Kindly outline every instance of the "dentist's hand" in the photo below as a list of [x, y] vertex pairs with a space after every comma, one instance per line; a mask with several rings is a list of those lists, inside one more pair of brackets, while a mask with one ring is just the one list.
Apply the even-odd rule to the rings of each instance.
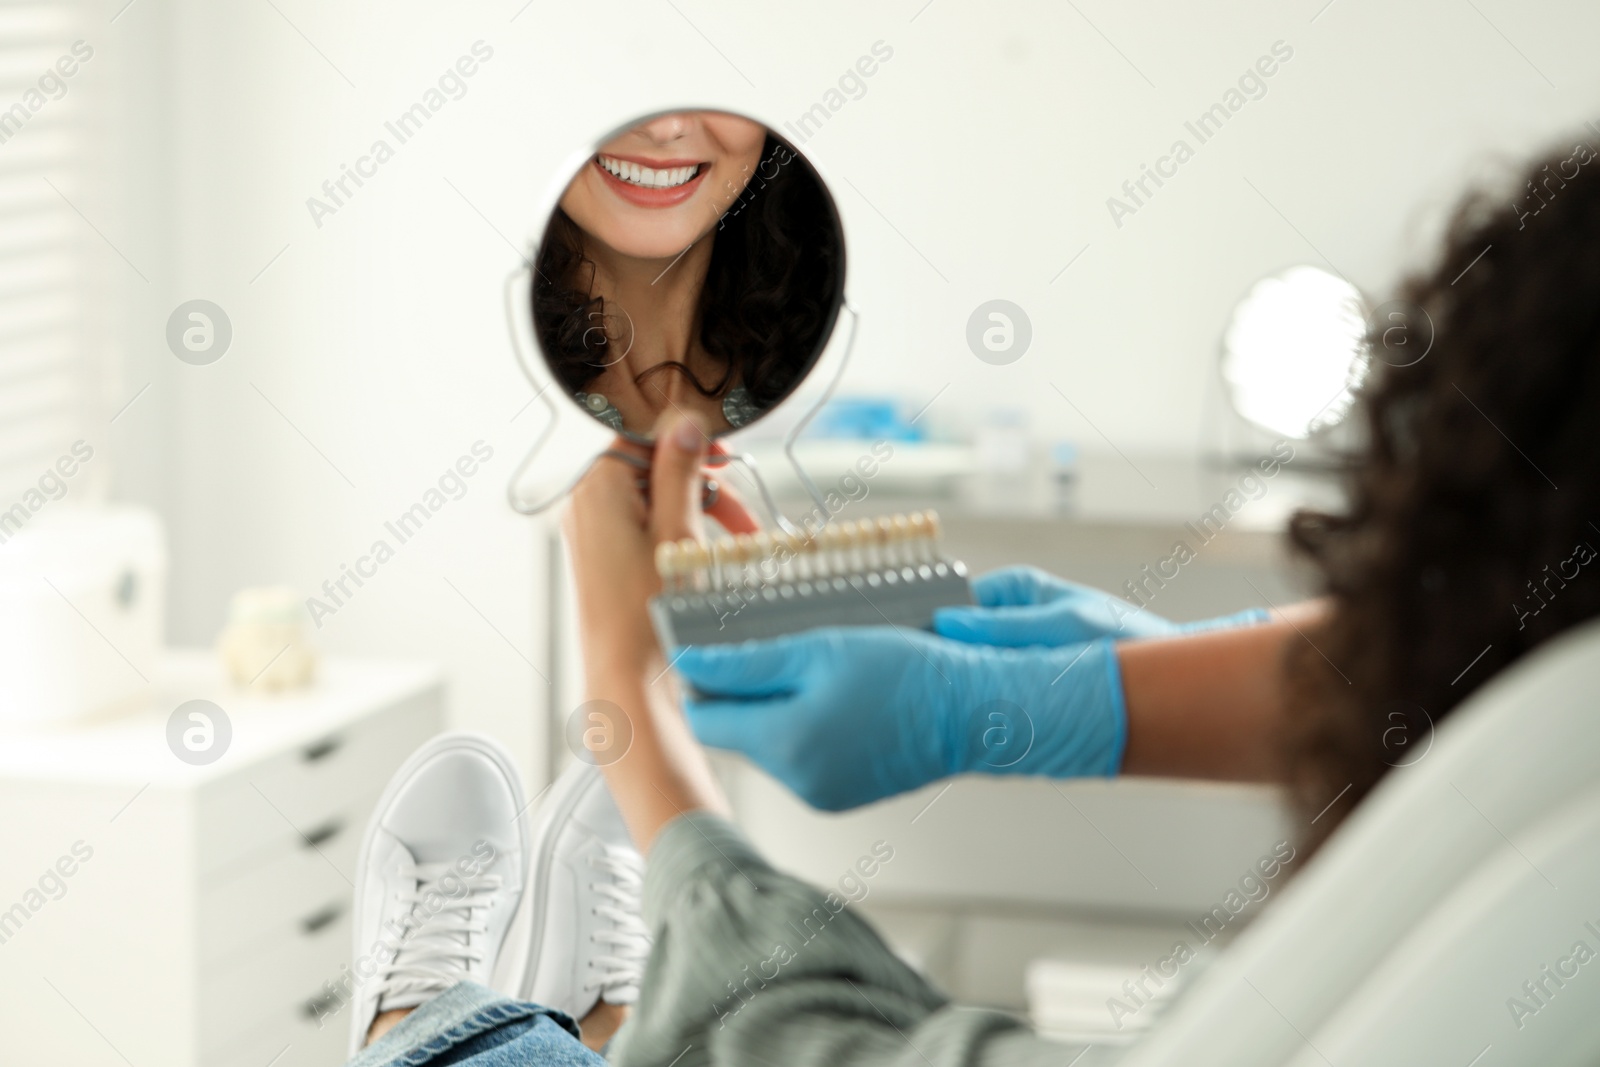
[[1015, 647], [1042, 646], [1056, 647], [1108, 637], [1126, 639], [1170, 636], [1262, 622], [1270, 616], [1262, 609], [1251, 609], [1229, 616], [1180, 625], [1111, 593], [1064, 580], [1032, 566], [1013, 566], [994, 571], [973, 580], [972, 586], [977, 605], [943, 608], [935, 614], [934, 629], [940, 635], [968, 643]]
[[684, 648], [676, 661], [677, 672], [699, 692], [684, 701], [689, 723], [702, 744], [742, 752], [816, 808], [842, 810], [904, 792], [960, 772], [1062, 776], [1115, 775], [1125, 746], [1126, 722], [1119, 665], [1110, 639], [1061, 648], [1004, 649], [964, 644], [922, 632], [886, 627], [823, 628], [770, 640]]

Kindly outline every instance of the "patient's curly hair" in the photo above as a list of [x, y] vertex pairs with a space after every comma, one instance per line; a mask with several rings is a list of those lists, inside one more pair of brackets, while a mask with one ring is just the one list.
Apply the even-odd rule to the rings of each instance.
[[[1306, 818], [1332, 806], [1309, 830], [1314, 847], [1390, 767], [1414, 759], [1426, 722], [1442, 720], [1479, 685], [1544, 641], [1600, 613], [1600, 537], [1600, 158], [1587, 142], [1555, 152], [1528, 168], [1511, 194], [1469, 194], [1453, 216], [1438, 263], [1400, 284], [1401, 318], [1373, 322], [1368, 341], [1377, 357], [1360, 393], [1363, 444], [1348, 459], [1348, 504], [1341, 514], [1300, 512], [1290, 521], [1290, 541], [1317, 569], [1332, 610], [1309, 638], [1291, 643], [1288, 666], [1292, 714], [1285, 740], [1289, 779]], [[1433, 333], [1432, 349], [1414, 364], [1429, 322]], [[1409, 348], [1393, 329], [1409, 317]]]
[[[769, 133], [754, 178], [718, 223], [700, 305], [699, 339], [706, 352], [725, 361], [725, 371], [717, 381], [703, 383], [682, 362], [670, 361], [651, 366], [638, 380], [670, 369], [682, 373], [703, 396], [716, 397], [743, 383], [756, 407], [764, 411], [783, 398], [808, 371], [839, 312], [843, 281], [843, 240], [837, 216], [818, 174], [798, 152]], [[540, 244], [531, 299], [534, 329], [562, 385], [570, 392], [580, 392], [617, 358], [608, 330], [595, 328], [613, 313], [602, 296], [592, 295], [593, 263], [583, 255], [580, 227], [558, 207]]]

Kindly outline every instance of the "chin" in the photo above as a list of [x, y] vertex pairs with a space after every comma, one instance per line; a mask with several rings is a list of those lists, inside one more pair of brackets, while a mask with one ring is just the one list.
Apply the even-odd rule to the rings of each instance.
[[643, 234], [634, 230], [618, 235], [619, 239], [614, 242], [607, 240], [607, 244], [622, 255], [642, 259], [673, 259], [702, 235], [691, 230], [674, 231], [657, 234]]

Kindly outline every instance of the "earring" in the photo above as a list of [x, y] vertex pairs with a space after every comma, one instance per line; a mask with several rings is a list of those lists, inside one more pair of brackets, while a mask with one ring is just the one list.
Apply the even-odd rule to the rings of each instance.
[[747, 388], [741, 385], [730, 390], [722, 402], [722, 410], [724, 416], [732, 428], [740, 428], [760, 416], [764, 412], [753, 400]]

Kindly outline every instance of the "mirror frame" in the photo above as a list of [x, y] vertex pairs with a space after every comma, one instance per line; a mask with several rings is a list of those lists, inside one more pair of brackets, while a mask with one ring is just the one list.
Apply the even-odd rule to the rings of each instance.
[[[847, 299], [848, 250], [842, 215], [829, 178], [814, 158], [780, 135], [772, 124], [755, 115], [714, 106], [683, 105], [646, 112], [610, 128], [585, 147], [569, 153], [548, 183], [534, 216], [541, 226], [527, 253], [505, 282], [505, 307], [514, 355], [519, 367], [548, 413], [546, 424], [508, 481], [507, 500], [513, 510], [523, 515], [539, 515], [566, 497], [581, 478], [612, 450], [604, 449], [583, 465], [575, 477], [544, 499], [530, 499], [521, 492], [521, 482], [562, 423], [563, 406], [591, 425], [603, 425], [557, 382], [535, 331], [531, 308], [532, 286], [537, 259], [549, 222], [572, 181], [605, 144], [624, 132], [662, 116], [687, 111], [714, 111], [754, 120], [811, 168], [820, 182], [836, 231], [840, 252], [838, 278], [832, 294], [821, 339], [807, 369], [762, 419], [792, 404], [801, 395], [803, 384], [816, 373], [839, 332], [840, 320], [848, 314], [849, 326], [843, 355], [823, 390], [784, 437], [784, 454], [813, 502], [825, 506], [824, 497], [795, 456], [793, 445], [833, 394], [852, 353], [861, 317]], [[781, 512], [757, 469], [754, 455], [733, 451], [711, 458], [718, 465], [738, 464], [750, 474], [774, 525], [788, 533], [797, 529]], [[714, 435], [714, 440], [725, 441], [758, 420]], [[624, 430], [620, 436], [647, 445], [652, 439]], [[564, 399], [565, 404], [551, 398], [552, 391]]]

